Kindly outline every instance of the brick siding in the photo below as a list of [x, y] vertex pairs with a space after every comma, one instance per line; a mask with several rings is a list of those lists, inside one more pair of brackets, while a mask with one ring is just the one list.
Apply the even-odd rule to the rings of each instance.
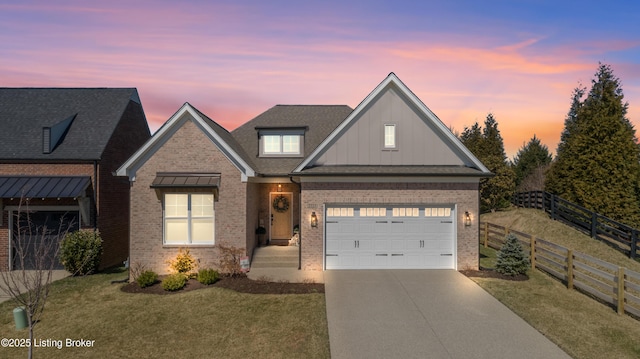
[[[164, 274], [169, 272], [168, 261], [175, 258], [181, 246], [163, 246], [163, 220], [162, 203], [155, 190], [150, 187], [158, 172], [173, 172], [220, 173], [219, 201], [215, 203], [215, 243], [223, 243], [250, 251], [255, 240], [255, 222], [246, 221], [248, 202], [257, 195], [257, 187], [252, 185], [247, 189], [248, 184], [241, 182], [241, 173], [200, 129], [191, 121], [187, 121], [137, 170], [135, 180], [132, 184], [130, 198], [131, 208], [130, 212], [131, 234], [130, 251], [132, 267], [140, 266]], [[219, 260], [218, 246], [211, 246], [189, 246], [190, 252], [199, 262], [201, 267], [216, 267]]]
[[[116, 177], [111, 174], [142, 145], [151, 136], [141, 105], [137, 103], [130, 101], [102, 155], [102, 159], [96, 162], [98, 178], [94, 178], [94, 162], [60, 163], [20, 163], [16, 162], [0, 163], [0, 175], [51, 176], [87, 176], [91, 178], [92, 184], [88, 189], [90, 198], [94, 197], [92, 191], [96, 190], [97, 195], [91, 206], [90, 220], [88, 224], [83, 224], [82, 228], [93, 228], [95, 222], [103, 240], [103, 254], [100, 267], [104, 268], [121, 264], [128, 256], [128, 214], [129, 184], [126, 179]], [[7, 211], [3, 211], [3, 220], [0, 229], [0, 268], [8, 268], [8, 257], [9, 239]], [[64, 205], [78, 205], [77, 201], [49, 199], [33, 199], [29, 205], [59, 206]], [[2, 206], [17, 206], [19, 202], [18, 198], [12, 201], [5, 199]]]

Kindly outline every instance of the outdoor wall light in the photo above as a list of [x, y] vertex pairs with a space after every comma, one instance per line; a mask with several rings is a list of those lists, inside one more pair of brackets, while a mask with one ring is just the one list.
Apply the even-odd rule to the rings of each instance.
[[277, 189], [278, 192], [281, 192], [282, 190], [282, 184], [278, 184]]
[[465, 226], [471, 226], [471, 220], [470, 213], [467, 211], [465, 211], [465, 213], [464, 222]]
[[315, 212], [312, 212], [310, 220], [312, 229], [313, 228], [316, 228], [318, 225], [318, 218]]

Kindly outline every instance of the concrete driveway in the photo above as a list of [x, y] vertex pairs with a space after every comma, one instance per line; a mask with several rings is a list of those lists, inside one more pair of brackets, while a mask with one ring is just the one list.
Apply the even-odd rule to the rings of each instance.
[[[18, 285], [20, 294], [26, 290], [22, 284], [24, 283], [20, 276], [23, 274], [22, 271], [11, 271], [9, 272], [4, 272], [0, 275], [10, 275], [17, 276], [16, 282]], [[0, 278], [0, 303], [11, 299], [10, 295], [9, 295], [5, 289], [6, 287], [5, 281]], [[65, 270], [52, 270], [52, 282], [68, 277], [71, 274]], [[33, 271], [26, 271], [25, 275], [28, 281], [35, 277], [38, 274]]]
[[357, 270], [343, 271], [331, 270], [324, 273], [329, 334], [332, 358], [521, 358], [571, 358], [564, 352], [468, 278], [454, 270]]

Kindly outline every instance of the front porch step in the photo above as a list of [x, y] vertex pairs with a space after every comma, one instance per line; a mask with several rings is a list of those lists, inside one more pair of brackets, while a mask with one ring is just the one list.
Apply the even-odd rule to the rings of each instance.
[[260, 247], [255, 249], [251, 264], [251, 268], [298, 268], [298, 247], [290, 246], [268, 246], [266, 247]]

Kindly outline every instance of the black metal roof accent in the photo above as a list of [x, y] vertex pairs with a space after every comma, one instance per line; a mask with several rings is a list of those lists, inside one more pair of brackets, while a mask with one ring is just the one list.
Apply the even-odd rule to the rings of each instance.
[[92, 182], [89, 176], [0, 176], [0, 198], [74, 198], [84, 196], [86, 190]]
[[157, 173], [156, 177], [150, 187], [153, 188], [218, 188], [220, 184], [220, 173]]

